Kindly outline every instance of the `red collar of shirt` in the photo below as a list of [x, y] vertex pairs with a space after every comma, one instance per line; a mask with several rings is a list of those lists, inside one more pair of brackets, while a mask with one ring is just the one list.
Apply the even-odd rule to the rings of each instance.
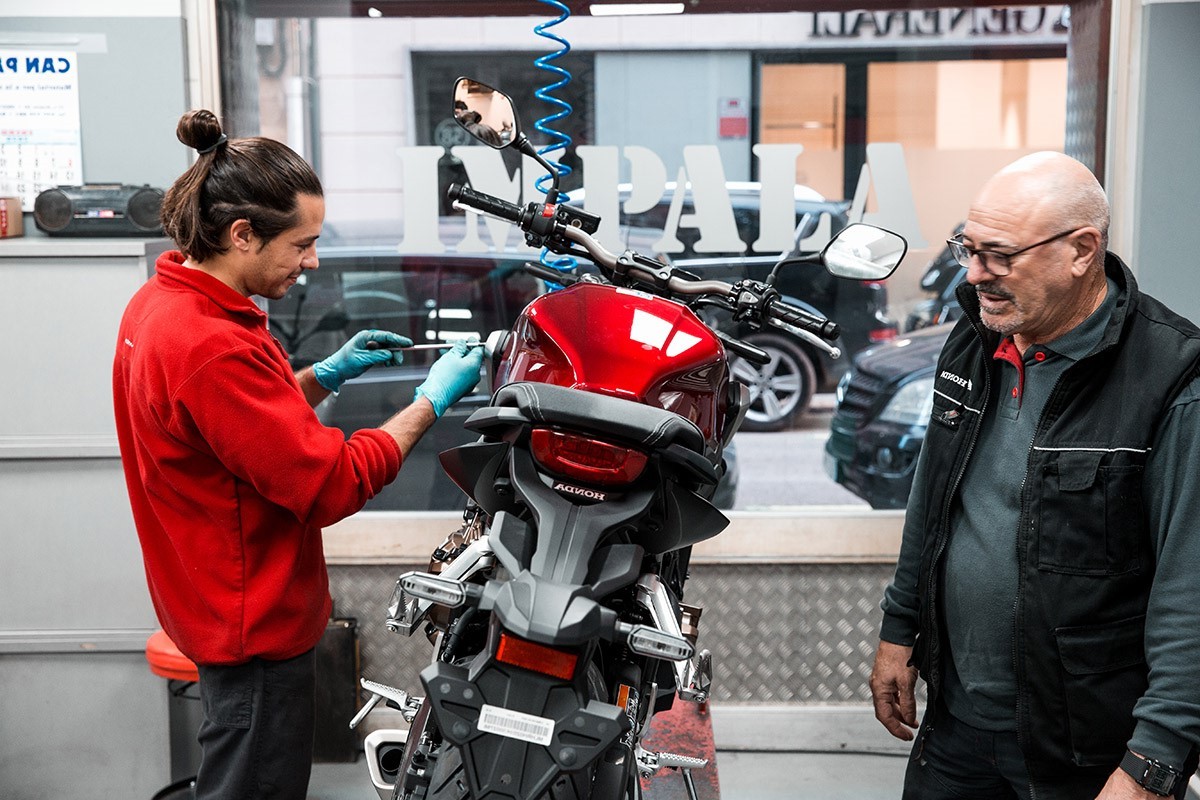
[[241, 294], [211, 275], [201, 270], [184, 266], [185, 257], [178, 251], [168, 251], [159, 256], [156, 262], [156, 272], [160, 280], [180, 284], [209, 298], [219, 306], [232, 313], [248, 314], [266, 320], [266, 314], [249, 298]]
[[999, 344], [993, 356], [994, 359], [1006, 361], [1016, 368], [1018, 375], [1017, 399], [1023, 397], [1024, 365], [1022, 356], [1011, 337], [1005, 337]]

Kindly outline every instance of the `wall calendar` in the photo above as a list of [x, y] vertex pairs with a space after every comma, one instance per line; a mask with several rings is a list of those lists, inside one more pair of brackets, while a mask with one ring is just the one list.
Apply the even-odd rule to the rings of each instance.
[[20, 50], [0, 48], [0, 194], [21, 197], [23, 211], [30, 212], [38, 192], [57, 185], [77, 185], [82, 183], [81, 142], [77, 53], [64, 51]]

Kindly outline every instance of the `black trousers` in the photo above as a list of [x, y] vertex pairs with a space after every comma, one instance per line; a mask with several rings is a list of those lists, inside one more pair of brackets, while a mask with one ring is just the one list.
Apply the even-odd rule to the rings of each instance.
[[315, 723], [315, 650], [284, 661], [269, 661], [257, 658], [237, 666], [198, 666], [203, 718], [198, 737], [203, 754], [196, 785], [196, 800], [305, 800], [311, 772]]
[[[973, 727], [951, 715], [939, 702], [935, 709], [927, 710], [913, 748], [905, 776], [903, 800], [1047, 800], [1093, 800], [1117, 766], [1078, 768], [1067, 771], [1054, 782], [1031, 781], [1015, 732], [994, 732]], [[1184, 779], [1176, 792], [1176, 798], [1183, 798], [1188, 787]], [[1195, 753], [1185, 766], [1186, 775], [1195, 770]]]

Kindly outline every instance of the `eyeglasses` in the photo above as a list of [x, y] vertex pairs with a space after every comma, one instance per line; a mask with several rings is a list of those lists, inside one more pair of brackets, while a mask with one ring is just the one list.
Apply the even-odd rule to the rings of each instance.
[[971, 256], [978, 257], [984, 269], [996, 277], [1004, 277], [1012, 272], [1011, 259], [1020, 254], [1070, 235], [1083, 228], [1076, 228], [1055, 235], [1046, 239], [1009, 253], [1004, 253], [988, 250], [975, 249], [967, 246], [962, 241], [961, 234], [946, 241], [956, 262], [965, 267], [969, 267]]

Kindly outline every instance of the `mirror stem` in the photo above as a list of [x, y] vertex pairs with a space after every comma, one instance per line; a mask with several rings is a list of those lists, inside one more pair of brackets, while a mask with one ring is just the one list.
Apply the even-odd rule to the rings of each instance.
[[559, 173], [549, 162], [540, 155], [523, 132], [519, 132], [514, 143], [519, 152], [532, 158], [540, 164], [548, 173], [551, 177], [552, 185], [546, 196], [546, 203], [552, 205], [556, 203], [559, 190]]
[[811, 253], [804, 256], [784, 258], [777, 262], [767, 277], [764, 282], [768, 286], [775, 286], [780, 268], [786, 263], [820, 263], [820, 253]]

